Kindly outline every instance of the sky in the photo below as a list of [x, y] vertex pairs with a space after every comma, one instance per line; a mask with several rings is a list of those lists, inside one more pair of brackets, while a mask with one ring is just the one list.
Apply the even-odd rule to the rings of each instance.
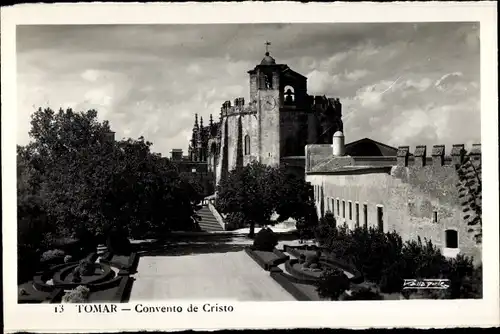
[[218, 120], [221, 105], [224, 101], [242, 97], [249, 101], [249, 80], [247, 71], [254, 68], [264, 56], [266, 39], [271, 42], [270, 51], [277, 63], [285, 64], [308, 78], [308, 94], [340, 98], [343, 108], [344, 132], [347, 143], [366, 137], [394, 146], [446, 144], [448, 153], [452, 144], [480, 143], [480, 70], [479, 23], [374, 23], [202, 25], [117, 25], [17, 26], [17, 142], [22, 145], [29, 142], [30, 116], [38, 107], [71, 108], [78, 111], [96, 109], [100, 120], [109, 120], [117, 139], [143, 136], [153, 143], [152, 151], [168, 156], [173, 148], [182, 148], [186, 155], [196, 112], [208, 123], [210, 113]]

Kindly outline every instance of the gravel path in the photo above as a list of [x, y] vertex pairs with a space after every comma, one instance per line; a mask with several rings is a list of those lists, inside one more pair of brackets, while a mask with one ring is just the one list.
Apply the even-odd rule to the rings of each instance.
[[195, 299], [202, 300], [212, 299], [242, 301], [291, 301], [296, 300], [276, 282], [242, 250], [237, 252], [216, 253], [176, 256], [146, 256], [140, 258], [136, 280], [133, 285], [129, 302], [171, 300], [191, 300]]

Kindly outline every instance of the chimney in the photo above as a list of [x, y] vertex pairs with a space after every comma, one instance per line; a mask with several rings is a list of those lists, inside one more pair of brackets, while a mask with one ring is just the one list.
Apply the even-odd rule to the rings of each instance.
[[444, 145], [434, 145], [432, 151], [432, 161], [434, 166], [442, 166], [444, 165], [444, 161], [445, 147]]
[[408, 166], [409, 146], [400, 146], [398, 147], [397, 156], [397, 166], [403, 167], [407, 167]]
[[172, 149], [171, 154], [171, 159], [174, 161], [178, 161], [182, 160], [183, 154], [183, 150], [181, 149]]
[[331, 144], [333, 156], [344, 156], [345, 154], [345, 141], [344, 134], [340, 131], [338, 131], [334, 133], [332, 141], [332, 146]]
[[115, 139], [115, 132], [113, 131], [109, 131], [104, 134], [104, 141], [107, 142], [113, 142]]
[[457, 144], [452, 146], [451, 154], [452, 158], [452, 164], [455, 165], [460, 165], [463, 163], [465, 151], [464, 146], [464, 144]]
[[416, 146], [416, 147], [414, 155], [415, 157], [414, 159], [416, 168], [417, 167], [422, 167], [426, 165], [426, 146], [424, 145], [420, 145]]

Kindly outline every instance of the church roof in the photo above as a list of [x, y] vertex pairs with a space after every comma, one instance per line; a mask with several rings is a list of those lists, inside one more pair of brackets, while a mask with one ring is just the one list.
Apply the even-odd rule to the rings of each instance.
[[345, 145], [346, 154], [352, 156], [397, 156], [397, 148], [384, 144], [369, 138], [364, 138], [359, 140], [349, 143]]

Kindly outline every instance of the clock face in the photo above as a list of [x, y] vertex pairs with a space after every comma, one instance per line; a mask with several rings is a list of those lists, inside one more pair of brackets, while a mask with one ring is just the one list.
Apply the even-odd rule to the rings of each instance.
[[263, 107], [267, 110], [273, 109], [276, 105], [276, 99], [274, 97], [270, 96], [266, 96], [263, 100]]

